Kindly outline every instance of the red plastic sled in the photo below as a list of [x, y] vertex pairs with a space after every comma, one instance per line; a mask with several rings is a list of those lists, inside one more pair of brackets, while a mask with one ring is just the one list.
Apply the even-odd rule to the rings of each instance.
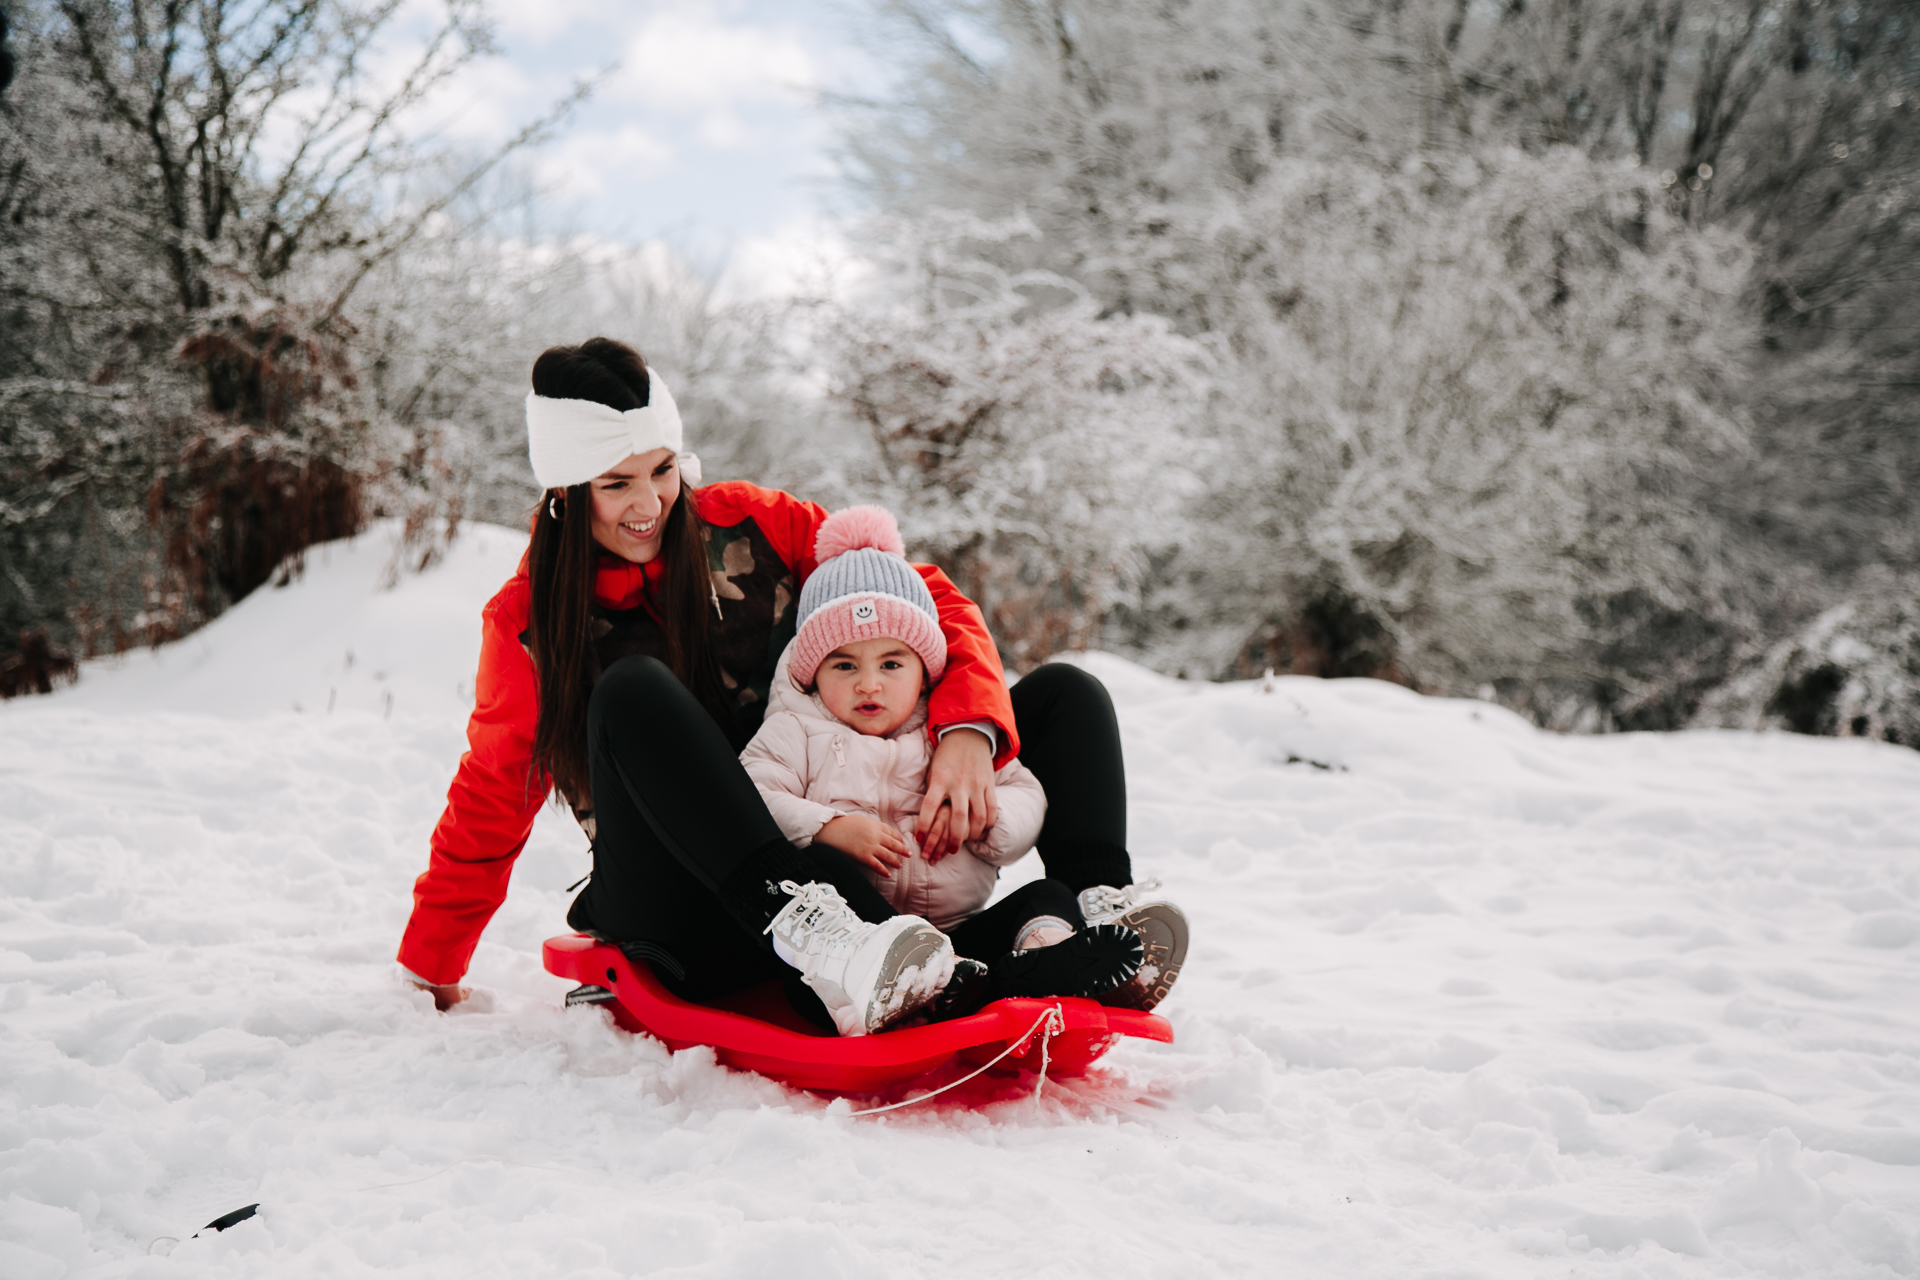
[[551, 938], [543, 945], [544, 968], [557, 976], [610, 989], [616, 998], [604, 1005], [623, 1029], [656, 1037], [676, 1051], [699, 1044], [713, 1047], [720, 1061], [804, 1089], [832, 1092], [872, 1092], [931, 1072], [958, 1054], [971, 1064], [985, 1064], [1013, 1044], [1018, 1047], [998, 1064], [1005, 1070], [1040, 1069], [1042, 1035], [1034, 1034], [1049, 1008], [1058, 1007], [1064, 1027], [1046, 1041], [1045, 1051], [1049, 1073], [1079, 1075], [1124, 1035], [1172, 1043], [1171, 1024], [1155, 1014], [1103, 1006], [1092, 1000], [1073, 997], [1004, 999], [964, 1019], [853, 1038], [826, 1035], [796, 1015], [773, 982], [751, 988], [717, 1005], [694, 1004], [669, 993], [644, 964], [635, 964], [615, 947], [579, 934]]

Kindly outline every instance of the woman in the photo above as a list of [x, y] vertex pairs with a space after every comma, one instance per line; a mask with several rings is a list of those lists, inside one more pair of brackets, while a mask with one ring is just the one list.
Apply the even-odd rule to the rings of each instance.
[[[568, 913], [571, 926], [620, 942], [684, 998], [709, 999], [776, 976], [800, 1006], [817, 994], [841, 1032], [877, 1029], [937, 995], [953, 970], [950, 945], [926, 923], [895, 914], [853, 863], [829, 850], [797, 850], [783, 838], [736, 755], [758, 728], [775, 662], [794, 632], [794, 600], [810, 572], [821, 507], [739, 481], [699, 487], [698, 458], [681, 453], [682, 425], [665, 387], [630, 346], [599, 338], [544, 352], [535, 363], [528, 405], [529, 453], [544, 494], [523, 566], [483, 610], [483, 643], [467, 752], [462, 758], [399, 951], [399, 963], [446, 1008], [468, 996], [458, 984], [550, 788], [567, 800], [593, 841], [593, 874]], [[1150, 963], [1111, 999], [1147, 1008], [1165, 994], [1185, 953], [1185, 925], [1177, 910], [1129, 885], [1123, 771], [1113, 707], [1099, 683], [1073, 667], [1043, 667], [1009, 693], [984, 619], [936, 567], [916, 566], [934, 596], [949, 654], [949, 671], [930, 704], [929, 728], [938, 738], [918, 828], [923, 849], [945, 853], [982, 836], [994, 820], [993, 770], [1018, 753], [1047, 789], [1050, 809], [1038, 846], [1050, 875], [1078, 891], [1086, 924], [1119, 920], [1141, 932]]]

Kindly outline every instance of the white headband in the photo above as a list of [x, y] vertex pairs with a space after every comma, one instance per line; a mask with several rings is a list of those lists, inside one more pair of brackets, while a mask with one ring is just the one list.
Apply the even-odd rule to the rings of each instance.
[[685, 484], [698, 487], [702, 478], [698, 457], [681, 451], [684, 430], [674, 399], [658, 375], [649, 369], [649, 405], [623, 412], [597, 402], [577, 399], [552, 399], [530, 392], [526, 399], [529, 458], [537, 481], [544, 489], [564, 488], [590, 481], [632, 456], [664, 448], [675, 451]]

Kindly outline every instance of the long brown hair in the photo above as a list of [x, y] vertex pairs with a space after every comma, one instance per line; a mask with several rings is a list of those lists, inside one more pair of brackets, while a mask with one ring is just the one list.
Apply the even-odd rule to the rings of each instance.
[[[530, 646], [540, 699], [532, 763], [547, 773], [560, 793], [579, 809], [592, 807], [586, 733], [587, 704], [599, 669], [592, 647], [591, 602], [601, 548], [591, 533], [592, 500], [589, 482], [542, 494], [528, 554], [531, 595]], [[655, 595], [665, 635], [667, 665], [727, 732], [730, 720], [712, 640], [709, 601], [711, 584], [704, 529], [685, 485], [665, 517], [660, 556], [665, 570]], [[538, 357], [532, 371], [532, 390], [542, 397], [595, 401], [622, 412], [648, 404], [649, 382], [646, 363], [638, 350], [614, 340], [599, 336], [577, 346], [552, 347]]]

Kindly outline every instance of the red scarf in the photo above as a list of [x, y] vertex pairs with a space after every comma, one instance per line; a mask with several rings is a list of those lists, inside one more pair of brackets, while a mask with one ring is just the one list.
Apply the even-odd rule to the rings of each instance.
[[593, 592], [597, 602], [610, 609], [625, 610], [644, 604], [657, 621], [660, 612], [655, 603], [656, 592], [665, 572], [664, 558], [658, 557], [640, 565], [609, 553], [599, 555]]

